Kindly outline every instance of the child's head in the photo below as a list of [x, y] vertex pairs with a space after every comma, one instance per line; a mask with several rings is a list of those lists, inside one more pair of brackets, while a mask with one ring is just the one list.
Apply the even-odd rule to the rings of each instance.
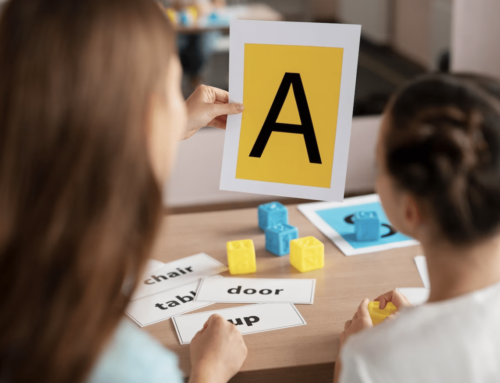
[[0, 371], [12, 381], [81, 382], [120, 319], [127, 300], [120, 294], [124, 281], [136, 282], [147, 258], [162, 211], [160, 183], [167, 173], [178, 137], [185, 121], [185, 110], [179, 87], [180, 69], [175, 50], [175, 36], [166, 18], [154, 0], [10, 0], [2, 10], [0, 26], [0, 312], [7, 313], [0, 321]]
[[390, 220], [399, 230], [418, 239], [424, 235], [430, 240], [441, 240], [456, 244], [471, 244], [481, 239], [495, 235], [498, 231], [500, 223], [500, 83], [492, 79], [475, 76], [433, 75], [421, 78], [402, 89], [392, 100], [386, 111], [379, 138], [377, 160], [380, 169], [377, 184], [377, 189]]

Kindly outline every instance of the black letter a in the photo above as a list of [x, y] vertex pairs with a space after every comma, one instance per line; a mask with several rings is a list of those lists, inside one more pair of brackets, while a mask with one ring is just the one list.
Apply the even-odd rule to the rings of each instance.
[[[321, 160], [314, 129], [301, 77], [299, 73], [285, 73], [285, 74], [272, 105], [257, 139], [250, 153], [250, 157], [261, 157], [271, 135], [273, 131], [278, 132], [303, 134], [310, 163], [322, 164]], [[302, 125], [279, 123], [276, 122], [287, 96], [289, 90], [292, 85], [294, 92], [297, 106]]]

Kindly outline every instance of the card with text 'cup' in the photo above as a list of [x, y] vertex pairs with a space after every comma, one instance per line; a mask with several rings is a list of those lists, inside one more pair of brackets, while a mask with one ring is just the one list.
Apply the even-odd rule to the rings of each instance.
[[294, 305], [289, 303], [270, 303], [266, 304], [261, 304], [249, 305], [219, 310], [210, 311], [174, 317], [172, 319], [181, 344], [189, 344], [198, 331], [200, 331], [205, 323], [211, 315], [216, 314], [221, 315], [225, 319], [237, 326], [238, 330], [244, 335], [299, 326], [306, 325], [305, 321]]

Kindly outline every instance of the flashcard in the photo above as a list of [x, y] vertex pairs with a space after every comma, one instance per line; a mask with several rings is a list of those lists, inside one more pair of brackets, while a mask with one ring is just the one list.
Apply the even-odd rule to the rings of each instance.
[[[148, 274], [159, 268], [161, 268], [164, 264], [163, 262], [156, 260], [152, 259], [148, 259], [144, 269], [144, 274]], [[133, 282], [130, 278], [125, 281], [125, 282], [122, 289], [122, 294], [123, 294], [128, 297], [131, 293], [131, 291], [133, 287]]]
[[430, 288], [430, 283], [427, 266], [426, 261], [426, 257], [423, 255], [419, 255], [415, 257], [414, 256], [414, 261], [425, 288]]
[[426, 288], [418, 288], [412, 287], [414, 288], [397, 288], [397, 290], [406, 296], [406, 297], [412, 305], [416, 306], [424, 304], [428, 300], [430, 292], [430, 289]]
[[232, 20], [230, 26], [230, 60], [229, 89], [230, 101], [243, 103], [246, 107], [242, 114], [228, 116], [223, 158], [220, 189], [236, 191], [342, 202], [344, 193], [361, 28], [360, 25]]
[[164, 264], [164, 263], [160, 261], [152, 259], [149, 259], [146, 264], [145, 271], [145, 273], [149, 273], [165, 265]]
[[263, 304], [249, 305], [226, 309], [210, 311], [174, 317], [172, 319], [181, 344], [189, 344], [198, 331], [201, 330], [204, 324], [212, 314], [218, 314], [237, 326], [238, 330], [244, 335], [305, 325], [306, 322], [293, 304], [285, 303], [271, 303]]
[[[141, 327], [147, 326], [158, 322], [166, 320], [174, 316], [186, 313], [212, 304], [215, 302], [198, 302], [195, 300], [196, 292], [201, 281], [197, 281], [183, 286], [131, 301], [125, 311], [127, 315]], [[206, 279], [217, 279], [222, 278], [222, 276], [216, 275]]]
[[133, 296], [132, 300], [141, 298], [163, 291], [175, 288], [192, 282], [197, 281], [203, 277], [214, 275], [228, 270], [226, 266], [203, 252], [195, 255], [186, 257], [175, 261], [164, 264], [161, 268], [153, 270], [154, 272], [145, 274]]
[[196, 297], [196, 301], [211, 301], [219, 303], [278, 303], [313, 304], [316, 279], [278, 279], [256, 278], [228, 278], [218, 279], [204, 278], [200, 283]]
[[[298, 205], [298, 209], [324, 234], [347, 256], [361, 254], [414, 245], [419, 242], [398, 232], [391, 224], [387, 218], [381, 204], [377, 194], [371, 195], [346, 199], [343, 203], [330, 202], [320, 203], [314, 203]], [[354, 215], [358, 212], [375, 212], [380, 220], [380, 236], [378, 240], [374, 240], [364, 241], [358, 240], [355, 234], [355, 226], [353, 220]]]

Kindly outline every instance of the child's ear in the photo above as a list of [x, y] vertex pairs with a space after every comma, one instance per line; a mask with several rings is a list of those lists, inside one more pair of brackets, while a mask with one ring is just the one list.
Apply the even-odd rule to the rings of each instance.
[[406, 226], [409, 228], [412, 233], [415, 233], [421, 225], [423, 221], [422, 211], [420, 206], [415, 198], [411, 194], [407, 193], [404, 197], [404, 213], [406, 222]]

